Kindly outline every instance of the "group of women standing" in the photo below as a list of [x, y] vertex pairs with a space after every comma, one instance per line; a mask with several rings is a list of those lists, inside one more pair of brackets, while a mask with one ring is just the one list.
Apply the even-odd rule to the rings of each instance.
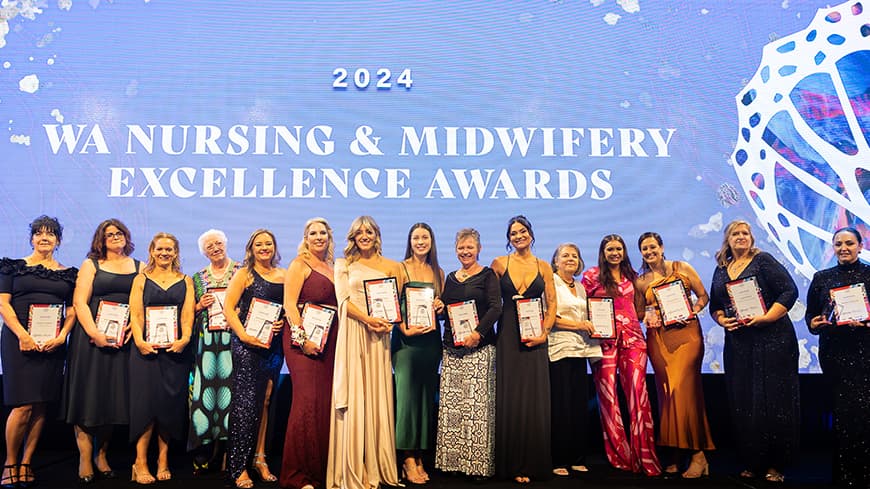
[[[410, 227], [404, 261], [383, 257], [380, 227], [369, 215], [355, 218], [347, 234], [342, 258], [336, 259], [332, 227], [321, 217], [306, 222], [296, 258], [283, 270], [274, 233], [262, 228], [251, 233], [241, 263], [228, 258], [226, 234], [216, 230], [203, 232], [198, 245], [210, 264], [189, 278], [181, 272], [176, 238], [159, 232], [149, 244], [147, 264], [133, 259], [130, 231], [115, 218], [98, 225], [88, 256], [79, 269], [64, 267], [52, 257], [63, 232], [57, 220], [42, 216], [30, 224], [33, 253], [23, 260], [0, 260], [0, 303], [5, 403], [12, 407], [7, 424], [3, 487], [27, 487], [36, 481], [30, 465], [49, 402], [61, 401], [63, 418], [75, 427], [80, 483], [116, 476], [105, 454], [112, 425], [128, 425], [137, 452], [131, 479], [141, 485], [171, 478], [168, 440], [184, 438], [184, 412], [189, 408], [188, 449], [193, 452], [196, 473], [225, 467], [237, 488], [253, 487], [252, 475], [294, 489], [373, 489], [380, 485], [426, 484], [425, 454], [434, 448], [435, 468], [476, 478], [509, 477], [519, 484], [586, 471], [588, 366], [597, 394], [606, 458], [617, 469], [653, 476], [662, 473], [697, 479], [710, 473], [705, 453], [713, 448], [699, 375], [704, 345], [698, 314], [709, 304], [711, 317], [725, 329], [725, 376], [738, 450], [746, 466], [740, 476], [779, 482], [798, 444], [797, 340], [787, 313], [797, 298], [797, 288], [786, 270], [771, 255], [756, 249], [749, 224], [739, 220], [727, 225], [709, 295], [691, 264], [665, 259], [663, 239], [655, 232], [640, 235], [637, 245], [644, 262], [637, 273], [619, 234], [602, 238], [596, 264], [587, 270], [577, 244], [560, 244], [548, 263], [533, 254], [534, 231], [523, 215], [509, 219], [505, 255], [480, 265], [481, 235], [470, 227], [457, 232], [454, 245], [458, 268], [446, 275], [439, 264], [434, 233], [424, 222]], [[834, 388], [838, 448], [837, 481], [866, 485], [868, 426], [859, 414], [869, 391], [867, 325], [859, 321], [834, 327], [829, 316], [831, 288], [870, 281], [870, 268], [857, 260], [862, 240], [858, 232], [848, 227], [833, 234], [839, 266], [817, 273], [809, 290], [806, 319], [812, 332], [821, 334], [820, 357]], [[282, 358], [290, 369], [293, 393], [279, 478], [270, 471], [265, 458], [271, 403]], [[29, 308], [35, 304], [61, 304], [67, 307], [55, 338], [38, 345], [28, 333]], [[398, 320], [380, 317], [367, 304], [366, 281], [394, 279], [401, 311]], [[764, 314], [737, 318], [728, 290], [730, 283], [751, 278], [757, 282]], [[691, 316], [664, 323], [655, 289], [677, 281], [690, 299]], [[118, 340], [98, 328], [96, 319], [106, 304], [129, 306], [129, 328]], [[598, 338], [587, 307], [590, 297], [612, 300], [614, 335]], [[283, 308], [266, 336], [249, 335], [246, 322], [255, 302]], [[303, 326], [303, 310], [312, 304], [336, 311], [324, 341]], [[153, 308], [169, 310], [175, 325], [168, 341], [156, 346], [146, 326]], [[410, 320], [409, 290], [433, 289], [433, 321]], [[450, 318], [454, 306], [471, 304], [477, 319], [467, 336], [455, 336]], [[543, 303], [538, 331], [530, 334], [520, 323], [519, 305], [530, 300]], [[659, 420], [657, 440], [645, 376], [648, 358], [654, 368]], [[154, 434], [158, 444], [156, 474], [151, 471], [146, 457]], [[625, 396], [630, 432], [625, 431], [618, 390]]]

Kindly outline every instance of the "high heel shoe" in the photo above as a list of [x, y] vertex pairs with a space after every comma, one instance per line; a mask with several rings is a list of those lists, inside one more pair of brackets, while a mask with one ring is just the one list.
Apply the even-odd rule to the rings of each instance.
[[262, 482], [269, 483], [277, 481], [277, 477], [270, 471], [266, 461], [266, 455], [263, 453], [258, 453], [254, 455], [254, 460], [253, 465], [257, 474]]
[[682, 478], [687, 479], [695, 479], [709, 476], [709, 463], [707, 462], [701, 463], [693, 461], [690, 464], [688, 469], [682, 474]]
[[37, 482], [30, 464], [20, 464], [18, 467], [18, 482], [17, 487], [23, 489], [31, 488], [37, 485]]
[[18, 487], [18, 482], [17, 465], [4, 465], [3, 468], [3, 473], [8, 473], [8, 475], [3, 476], [0, 479], [0, 486], [4, 489], [14, 489]]
[[155, 483], [156, 479], [148, 472], [147, 467], [144, 473], [139, 473], [137, 469], [135, 463], [131, 470], [131, 481], [141, 485], [149, 485]]
[[413, 485], [422, 485], [426, 483], [425, 479], [421, 476], [417, 470], [416, 464], [409, 466], [406, 462], [402, 467], [402, 478], [407, 482]]

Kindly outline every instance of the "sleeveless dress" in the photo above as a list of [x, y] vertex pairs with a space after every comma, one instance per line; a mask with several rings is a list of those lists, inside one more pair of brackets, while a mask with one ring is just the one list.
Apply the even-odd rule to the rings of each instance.
[[[401, 450], [428, 450], [434, 447], [436, 411], [435, 397], [438, 391], [438, 368], [441, 358], [441, 343], [439, 328], [423, 335], [406, 337], [399, 329], [398, 325], [393, 329], [391, 341], [391, 358], [395, 376], [396, 414], [396, 449]], [[433, 283], [409, 280], [404, 287], [434, 287]], [[406, 309], [405, 294], [403, 289], [401, 304], [405, 319], [409, 313]]]
[[[66, 347], [62, 345], [52, 352], [21, 352], [18, 339], [11, 329], [4, 325], [0, 334], [0, 358], [3, 374], [3, 395], [4, 405], [12, 407], [37, 403], [58, 401], [61, 395]], [[72, 267], [61, 270], [51, 270], [40, 265], [27, 266], [25, 260], [2, 258], [0, 262], [0, 293], [7, 293], [11, 295], [11, 305], [20, 323], [27, 326], [30, 304], [64, 304], [69, 307], [72, 303], [72, 294], [78, 270]]]
[[[137, 348], [131, 347], [129, 372], [130, 384], [130, 442], [136, 441], [152, 421], [156, 421], [158, 427], [175, 439], [183, 439], [186, 419], [189, 375], [192, 361], [192, 349], [189, 344], [181, 353], [171, 353], [164, 349], [144, 357]], [[160, 306], [177, 306], [177, 324], [180, 331], [181, 311], [185, 300], [187, 289], [186, 281], [182, 279], [165, 289], [146, 276], [143, 291], [143, 307]]]
[[[274, 334], [269, 349], [250, 347], [241, 342], [236, 335], [232, 337], [232, 347], [234, 378], [232, 389], [232, 400], [230, 404], [228, 462], [231, 479], [236, 480], [249, 465], [253, 458], [268, 381], [273, 380], [273, 394], [278, 390], [276, 385], [281, 365], [282, 333]], [[258, 298], [281, 304], [283, 300], [284, 283], [269, 282], [252, 269], [253, 281], [244, 291], [239, 301], [239, 316], [243, 323], [253, 299]]]
[[[496, 476], [503, 477], [527, 476], [535, 480], [549, 479], [552, 475], [551, 444], [551, 416], [548, 347], [547, 342], [530, 349], [521, 343], [516, 305], [513, 299], [518, 293], [510, 276], [510, 258], [509, 254], [505, 272], [500, 279], [503, 308], [498, 327], [498, 336], [496, 352], [496, 448], [495, 452]], [[539, 272], [522, 296], [526, 298], [543, 297], [545, 288], [544, 279]]]
[[[191, 343], [194, 347], [195, 361], [190, 377], [190, 391], [189, 395], [190, 423], [188, 434], [187, 450], [191, 451], [216, 441], [227, 439], [233, 368], [230, 344], [232, 335], [232, 331], [209, 331], [209, 317], [208, 310], [202, 310], [195, 319]], [[232, 275], [241, 268], [242, 263], [230, 261], [225, 277], [215, 278], [206, 267], [193, 275], [196, 302], [212, 288], [226, 288]]]
[[[129, 376], [130, 352], [132, 339], [119, 348], [100, 348], [90, 342], [90, 337], [79, 323], [72, 331], [63, 396], [63, 417], [67, 423], [90, 428], [112, 425], [124, 425], [129, 423]], [[127, 274], [118, 274], [101, 269], [98, 260], [91, 259], [96, 269], [93, 281], [89, 307], [92, 317], [96, 319], [100, 301], [129, 304], [130, 291], [137, 271]], [[134, 260], [136, 271], [141, 263]]]
[[360, 310], [366, 311], [363, 280], [383, 278], [384, 273], [358, 262], [347, 264], [346, 260], [338, 259], [335, 266], [336, 294], [339, 305], [339, 331], [336, 346], [330, 430], [330, 442], [326, 484], [325, 489], [375, 489], [381, 484], [398, 485], [394, 431], [395, 427], [393, 383], [390, 358], [390, 345], [388, 335], [369, 332], [365, 325], [347, 315], [348, 300]]
[[[337, 313], [328, 334], [325, 347], [320, 355], [309, 357], [302, 353], [301, 348], [292, 344], [289, 332], [286, 327], [283, 336], [283, 348], [292, 383], [292, 399], [285, 438], [280, 479], [280, 487], [298, 489], [307, 484], [322, 488], [325, 480], [328, 460], [330, 408], [332, 397], [333, 370], [338, 330]], [[299, 304], [312, 303], [337, 307], [335, 288], [331, 280], [314, 269], [303, 283], [298, 300]]]
[[[699, 322], [696, 317], [683, 327], [669, 327], [647, 328], [647, 353], [654, 370], [660, 416], [657, 445], [695, 450], [710, 450], [714, 449], [706, 412], [700, 371], [704, 353], [704, 341]], [[647, 304], [656, 304], [653, 287], [680, 279], [688, 291], [690, 286], [689, 278], [680, 268], [680, 262], [674, 261], [671, 273], [666, 277], [653, 281], [645, 292]]]

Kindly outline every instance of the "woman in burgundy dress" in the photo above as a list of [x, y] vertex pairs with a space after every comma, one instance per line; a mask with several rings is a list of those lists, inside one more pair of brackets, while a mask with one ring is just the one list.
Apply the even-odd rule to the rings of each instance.
[[291, 334], [283, 334], [284, 355], [291, 377], [293, 395], [285, 439], [280, 482], [281, 487], [296, 489], [322, 488], [325, 478], [328, 459], [330, 412], [337, 326], [335, 314], [324, 344], [301, 328], [301, 311], [306, 303], [337, 308], [337, 302], [333, 278], [334, 245], [332, 231], [327, 221], [322, 218], [312, 218], [306, 223], [297, 256], [291, 263], [285, 276], [284, 306]]

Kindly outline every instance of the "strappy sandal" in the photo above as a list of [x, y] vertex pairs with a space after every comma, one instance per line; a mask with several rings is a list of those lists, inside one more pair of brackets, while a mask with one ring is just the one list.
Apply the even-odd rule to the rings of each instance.
[[0, 478], [0, 486], [4, 489], [15, 489], [18, 485], [18, 480], [17, 465], [3, 465], [3, 473], [7, 473], [9, 474]]
[[277, 481], [277, 477], [273, 474], [271, 472], [266, 461], [266, 455], [263, 453], [258, 453], [254, 455], [254, 460], [253, 465], [256, 470], [255, 471], [260, 478], [262, 482], [269, 483]]
[[36, 479], [30, 464], [20, 464], [18, 467], [18, 480], [17, 487], [22, 489], [26, 489], [35, 486], [37, 483]]

